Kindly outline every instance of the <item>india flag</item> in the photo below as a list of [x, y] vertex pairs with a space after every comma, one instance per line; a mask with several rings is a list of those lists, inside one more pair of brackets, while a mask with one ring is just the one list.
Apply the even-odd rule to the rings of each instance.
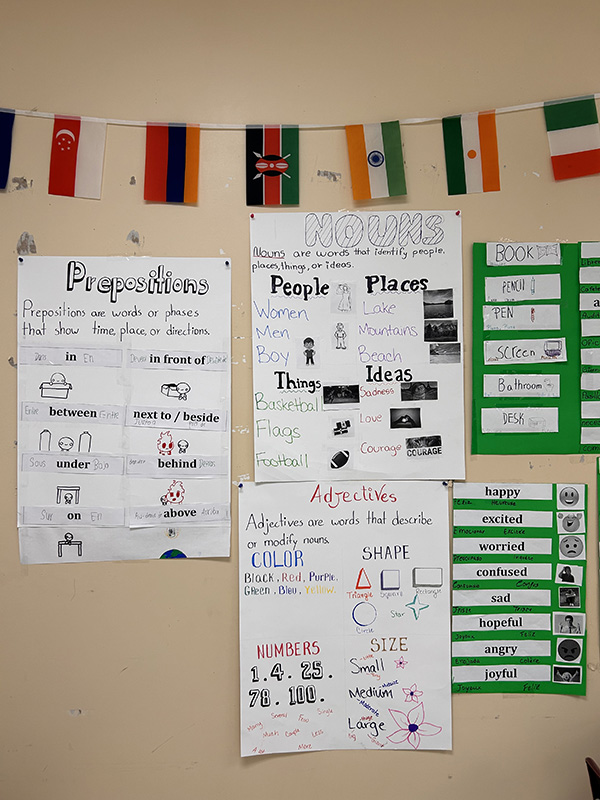
[[600, 129], [595, 101], [592, 96], [587, 96], [543, 103], [552, 164], [555, 181], [600, 173]]
[[495, 111], [477, 112], [443, 118], [442, 122], [448, 189], [448, 195], [500, 191], [498, 152]]
[[406, 186], [399, 120], [381, 123], [346, 126], [346, 133], [350, 163], [351, 177], [354, 201], [406, 195]]

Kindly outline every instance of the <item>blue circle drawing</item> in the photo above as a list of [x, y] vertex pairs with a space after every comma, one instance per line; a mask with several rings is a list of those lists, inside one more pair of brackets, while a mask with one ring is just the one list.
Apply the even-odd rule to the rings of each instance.
[[169, 549], [163, 553], [160, 557], [160, 559], [188, 558], [182, 551], [176, 549]]
[[370, 166], [375, 167], [379, 167], [384, 164], [385, 158], [382, 152], [377, 150], [372, 150], [368, 155], [367, 159]]
[[372, 624], [377, 617], [377, 610], [373, 604], [366, 602], [359, 602], [354, 608], [352, 612], [352, 617], [355, 623], [360, 626], [365, 627]]

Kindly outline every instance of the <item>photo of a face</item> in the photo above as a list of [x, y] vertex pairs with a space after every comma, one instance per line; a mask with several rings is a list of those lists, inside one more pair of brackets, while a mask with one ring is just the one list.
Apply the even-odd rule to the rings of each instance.
[[571, 613], [564, 611], [559, 612], [554, 612], [553, 617], [553, 633], [571, 636], [576, 635], [583, 635], [585, 632], [585, 614], [575, 612]]

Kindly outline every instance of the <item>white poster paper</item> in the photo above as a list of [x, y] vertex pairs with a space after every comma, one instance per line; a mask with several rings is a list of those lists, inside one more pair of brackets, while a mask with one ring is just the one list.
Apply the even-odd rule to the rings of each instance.
[[455, 212], [260, 214], [251, 219], [255, 475], [257, 481], [302, 481], [315, 476], [332, 480], [368, 477], [433, 478], [464, 478], [462, 350], [462, 284], [460, 218]]
[[229, 555], [230, 321], [230, 262], [222, 259], [171, 258], [27, 257], [19, 259], [18, 335], [19, 341], [19, 481], [18, 518], [22, 563], [56, 563], [149, 558], [176, 558]]
[[242, 756], [327, 749], [451, 749], [448, 539], [448, 488], [439, 482], [308, 482], [273, 485], [245, 484], [239, 494], [241, 690], [241, 746]]

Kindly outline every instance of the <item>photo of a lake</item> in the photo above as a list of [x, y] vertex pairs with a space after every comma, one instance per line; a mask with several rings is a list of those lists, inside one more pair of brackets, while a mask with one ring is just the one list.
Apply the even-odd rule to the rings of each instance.
[[423, 296], [424, 318], [429, 319], [449, 318], [454, 316], [453, 289], [433, 289], [423, 291]]

